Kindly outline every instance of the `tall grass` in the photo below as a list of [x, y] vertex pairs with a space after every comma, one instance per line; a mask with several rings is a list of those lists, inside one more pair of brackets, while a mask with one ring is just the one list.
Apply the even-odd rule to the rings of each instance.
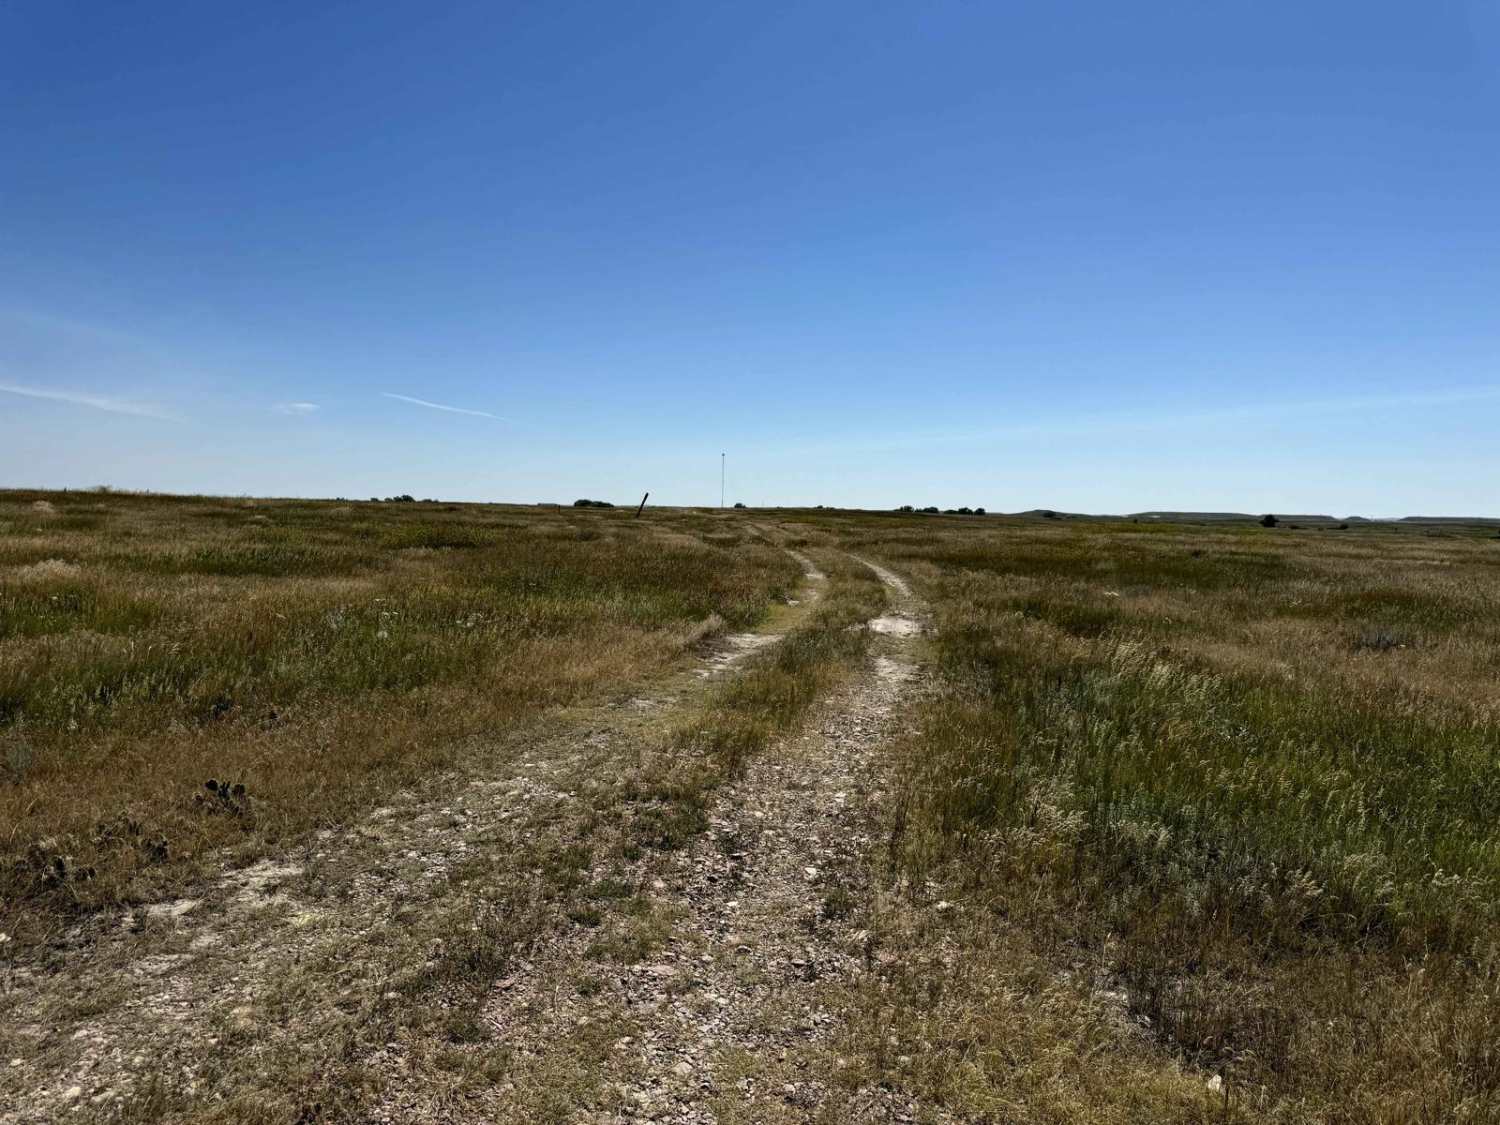
[[[250, 853], [378, 800], [382, 791], [419, 781], [449, 763], [464, 741], [668, 664], [707, 629], [754, 624], [799, 581], [796, 564], [766, 544], [713, 547], [666, 515], [636, 522], [626, 514], [462, 506], [220, 501], [194, 498], [0, 494], [0, 900], [0, 930], [40, 936], [68, 907], [155, 893], [196, 870], [211, 849], [230, 843]], [[245, 785], [249, 798], [243, 816], [208, 816], [197, 797], [208, 777]]]
[[[916, 888], [939, 876], [960, 885], [992, 927], [1017, 926], [1079, 988], [1122, 988], [1131, 1018], [1171, 1059], [1227, 1081], [1232, 1105], [1247, 1114], [1357, 1121], [1487, 1119], [1500, 1112], [1500, 963], [1495, 956], [1500, 929], [1500, 735], [1491, 670], [1500, 662], [1500, 592], [1493, 547], [1476, 539], [1154, 530], [1149, 534], [1085, 524], [912, 537], [902, 528], [844, 527], [845, 539], [882, 552], [920, 576], [938, 619], [935, 655], [942, 688], [924, 712], [920, 737], [893, 757], [899, 777], [889, 852], [892, 876]], [[994, 1097], [1014, 1079], [994, 1071], [980, 1084]]]

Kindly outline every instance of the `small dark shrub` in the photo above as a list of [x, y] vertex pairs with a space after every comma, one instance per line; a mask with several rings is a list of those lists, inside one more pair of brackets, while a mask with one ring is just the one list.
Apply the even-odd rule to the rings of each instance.
[[1388, 628], [1364, 628], [1352, 638], [1351, 647], [1357, 651], [1385, 652], [1411, 646], [1410, 638], [1404, 634]]
[[245, 786], [241, 783], [230, 784], [229, 782], [210, 778], [203, 784], [208, 795], [201, 793], [196, 795], [195, 801], [203, 810], [212, 815], [222, 813], [239, 816], [248, 812], [249, 800]]

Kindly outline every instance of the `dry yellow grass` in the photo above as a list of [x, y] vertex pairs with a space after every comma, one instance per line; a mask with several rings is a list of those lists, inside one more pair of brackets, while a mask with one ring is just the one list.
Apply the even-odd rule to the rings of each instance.
[[889, 758], [900, 799], [888, 828], [887, 878], [897, 894], [886, 914], [892, 961], [859, 1007], [918, 1047], [905, 1081], [966, 1116], [999, 1120], [1481, 1121], [1500, 1117], [1500, 961], [1500, 837], [1496, 666], [1500, 664], [1500, 546], [1487, 530], [1438, 536], [1381, 527], [1350, 532], [979, 521], [911, 522], [867, 519], [823, 520], [811, 532], [881, 554], [919, 579], [939, 619], [933, 653], [941, 684], [916, 738]]
[[[797, 584], [797, 565], [736, 517], [517, 509], [14, 494], [0, 498], [0, 848], [7, 858], [3, 928], [36, 944], [91, 906], [154, 897], [188, 879], [289, 845], [453, 768], [554, 738], [559, 780], [590, 797], [566, 817], [538, 808], [480, 860], [454, 870], [422, 918], [380, 930], [407, 1009], [318, 1014], [348, 1040], [340, 1051], [291, 1042], [274, 1082], [245, 1067], [225, 1070], [216, 1120], [269, 1120], [308, 1089], [339, 1089], [338, 1113], [357, 1116], [381, 1080], [346, 1060], [401, 1033], [428, 1043], [417, 1063], [458, 1091], [514, 1073], [500, 1050], [462, 1051], [468, 1014], [518, 950], [559, 925], [599, 926], [599, 965], [644, 955], [671, 936], [646, 887], [607, 874], [695, 837], [712, 787], [768, 746], [862, 658], [858, 623], [879, 610], [874, 584], [828, 547], [888, 562], [920, 589], [931, 612], [930, 685], [910, 737], [888, 747], [872, 786], [883, 793], [873, 895], [838, 906], [869, 933], [867, 975], [839, 985], [846, 1032], [806, 1063], [829, 1088], [896, 1088], [938, 1112], [973, 1121], [1482, 1121], [1500, 1119], [1499, 773], [1500, 545], [1487, 534], [1378, 528], [1332, 531], [784, 512], [771, 538], [814, 551], [832, 578], [830, 598], [742, 675], [654, 720], [611, 717], [615, 748], [571, 761], [583, 739], [560, 711], [667, 671], [707, 632], [757, 622]], [[537, 1076], [537, 1110], [566, 1121], [598, 1060], [587, 1054]], [[291, 980], [277, 1010], [291, 1016], [335, 976], [333, 963]], [[137, 1103], [141, 1116], [190, 1119], [203, 1105], [179, 1090]]]
[[625, 513], [421, 504], [348, 504], [77, 495], [0, 496], [0, 930], [29, 945], [46, 937], [80, 908], [157, 897], [184, 879], [285, 846], [312, 827], [338, 821], [446, 768], [470, 743], [594, 692], [661, 668], [714, 628], [752, 624], [797, 581], [797, 564], [766, 544], [710, 545], [689, 518], [633, 520]]

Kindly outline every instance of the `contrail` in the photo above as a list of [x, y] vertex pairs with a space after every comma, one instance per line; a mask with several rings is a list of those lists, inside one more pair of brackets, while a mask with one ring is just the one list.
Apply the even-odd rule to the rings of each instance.
[[385, 397], [390, 398], [437, 410], [504, 421], [507, 420], [488, 412], [442, 404], [392, 392], [380, 392]]
[[73, 391], [41, 389], [15, 384], [0, 382], [0, 391], [21, 396], [84, 406], [118, 414], [172, 421], [182, 421], [179, 416], [153, 406], [127, 402], [105, 396]]

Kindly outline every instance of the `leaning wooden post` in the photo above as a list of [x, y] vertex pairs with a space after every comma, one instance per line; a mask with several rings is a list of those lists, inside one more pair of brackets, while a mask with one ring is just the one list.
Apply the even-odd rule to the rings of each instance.
[[649, 498], [649, 490], [644, 494], [634, 518], [639, 518], [641, 514], [647, 499]]

